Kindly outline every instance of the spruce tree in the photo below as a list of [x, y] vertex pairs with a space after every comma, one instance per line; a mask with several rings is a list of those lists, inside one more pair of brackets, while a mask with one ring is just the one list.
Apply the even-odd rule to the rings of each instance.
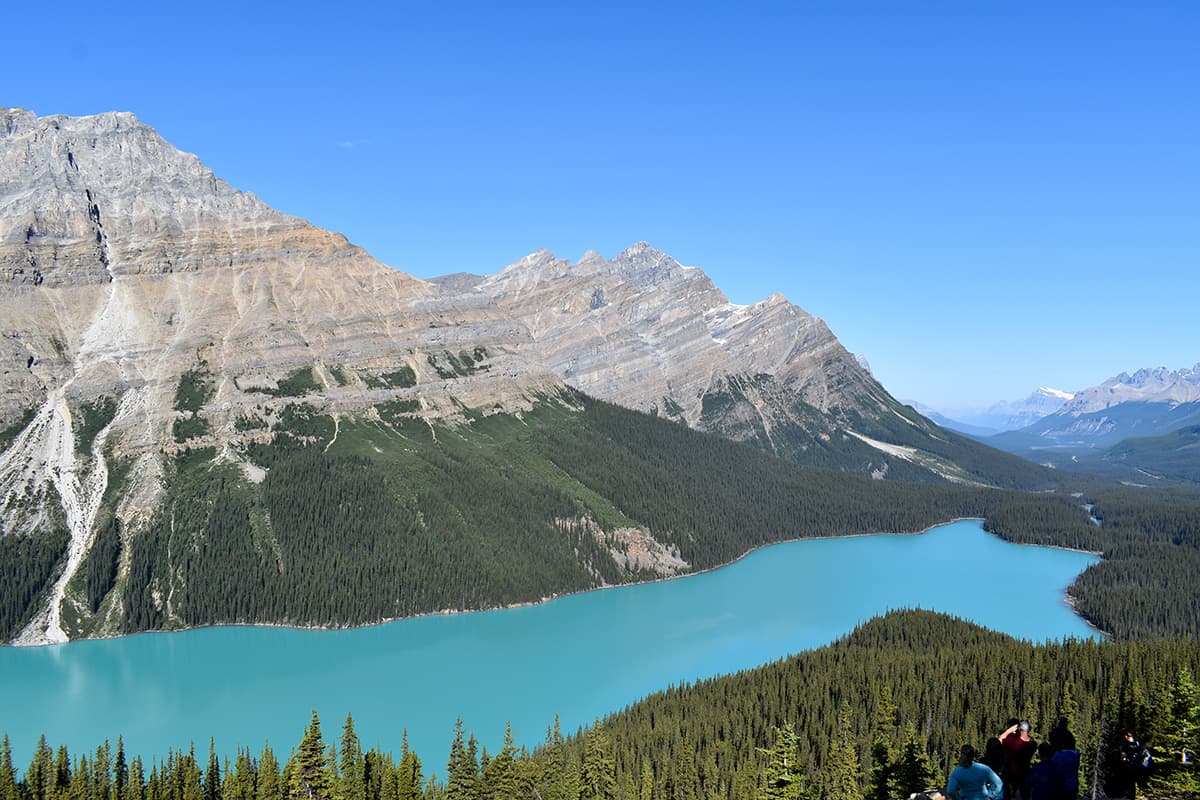
[[760, 749], [760, 753], [765, 755], [766, 761], [758, 792], [756, 796], [757, 800], [799, 800], [806, 796], [804, 776], [798, 763], [797, 740], [794, 728], [791, 724], [786, 724], [781, 728], [774, 728], [774, 745], [768, 749]]
[[59, 745], [55, 756], [53, 785], [52, 794], [53, 800], [67, 800], [70, 788], [71, 778], [71, 761], [66, 747]]
[[407, 733], [406, 728], [402, 734], [401, 755], [396, 772], [396, 800], [420, 800], [423, 780], [421, 763], [416, 753], [409, 749]]
[[500, 752], [489, 762], [484, 770], [484, 781], [488, 788], [488, 795], [496, 800], [517, 800], [520, 795], [520, 789], [517, 771], [516, 758], [517, 750], [515, 746], [510, 722], [506, 724], [503, 746]]
[[92, 785], [91, 789], [92, 795], [97, 800], [107, 800], [110, 794], [112, 785], [112, 754], [110, 742], [106, 740], [96, 751], [92, 766]]
[[564, 744], [559, 717], [556, 713], [553, 725], [547, 729], [546, 739], [540, 754], [543, 763], [542, 776], [539, 795], [546, 800], [566, 800], [565, 781], [566, 770]]
[[868, 800], [888, 800], [891, 796], [891, 788], [895, 778], [897, 708], [894, 702], [890, 685], [883, 684], [876, 707], [871, 753], [871, 769], [867, 794]]
[[654, 800], [654, 778], [649, 758], [642, 761], [641, 773], [641, 777], [638, 800]]
[[9, 737], [5, 733], [0, 741], [0, 800], [21, 800], [18, 788], [15, 771], [13, 765]]
[[1197, 702], [1197, 688], [1189, 669], [1185, 665], [1178, 670], [1166, 693], [1164, 720], [1158, 738], [1159, 746], [1167, 758], [1156, 763], [1156, 767], [1150, 778], [1149, 787], [1152, 792], [1164, 796], [1192, 796], [1200, 793], [1200, 773], [1195, 762], [1197, 748], [1200, 744], [1200, 706]]
[[44, 734], [39, 739], [29, 766], [25, 774], [25, 796], [31, 800], [48, 800], [53, 784], [53, 752], [47, 744]]
[[[194, 754], [194, 745], [191, 745], [187, 755], [181, 758], [182, 767], [178, 767], [181, 790], [181, 800], [203, 800], [202, 774]], [[98, 753], [97, 763], [101, 760]]]
[[928, 754], [925, 740], [919, 737], [914, 724], [910, 721], [905, 724], [895, 769], [894, 789], [898, 795], [906, 797], [930, 788], [934, 781], [936, 774]]
[[844, 702], [839, 713], [837, 733], [831, 744], [826, 768], [825, 793], [826, 800], [854, 800], [862, 796], [859, 783], [859, 775], [860, 771], [855, 738], [853, 733], [850, 706]]
[[222, 792], [224, 800], [256, 800], [256, 770], [248, 749], [239, 748], [232, 770], [226, 768], [226, 777]]
[[219, 761], [215, 751], [215, 742], [211, 737], [207, 767], [204, 774], [202, 800], [221, 800], [221, 775]]
[[255, 800], [285, 800], [285, 784], [282, 778], [278, 761], [268, 743], [265, 742], [258, 764], [255, 788]]
[[464, 745], [463, 719], [457, 718], [455, 725], [455, 735], [452, 741], [450, 754], [447, 766], [446, 800], [477, 800], [476, 792], [477, 788], [478, 765], [476, 753], [476, 744], [473, 734], [470, 738], [470, 746]]
[[[112, 800], [126, 800], [129, 775], [123, 744], [123, 738], [119, 735], [114, 764], [114, 780], [111, 793]], [[47, 763], [49, 763], [49, 748], [46, 747]]]
[[145, 795], [144, 766], [140, 755], [135, 757], [130, 761], [128, 787], [124, 800], [146, 800]]
[[354, 730], [352, 716], [348, 713], [344, 724], [340, 747], [339, 759], [338, 800], [366, 800], [366, 782], [364, 758], [359, 739]]
[[314, 708], [310, 723], [296, 752], [294, 769], [290, 776], [289, 789], [289, 800], [332, 800], [332, 777], [329, 772], [325, 744], [322, 737], [318, 715]]
[[581, 800], [616, 800], [616, 785], [615, 764], [608, 735], [597, 718], [585, 734], [580, 796]]

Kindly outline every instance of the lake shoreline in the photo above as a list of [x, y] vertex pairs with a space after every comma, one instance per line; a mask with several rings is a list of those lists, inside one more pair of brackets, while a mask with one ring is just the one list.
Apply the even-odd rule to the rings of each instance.
[[[157, 629], [83, 637], [65, 642], [52, 642], [21, 644], [3, 643], [3, 647], [52, 647], [78, 642], [111, 640], [147, 634], [166, 634], [222, 628], [270, 628], [303, 631], [348, 631], [382, 626], [397, 622], [433, 617], [488, 613], [537, 606], [556, 600], [614, 589], [638, 586], [648, 586], [716, 572], [739, 563], [755, 553], [770, 547], [798, 542], [838, 540], [887, 536], [920, 536], [940, 527], [966, 521], [986, 522], [985, 518], [974, 516], [964, 516], [933, 523], [918, 531], [882, 531], [863, 533], [795, 537], [762, 544], [748, 549], [736, 558], [704, 569], [633, 582], [599, 586], [577, 591], [552, 594], [538, 599], [474, 609], [445, 609], [404, 616], [343, 625], [311, 625], [274, 622], [223, 622], [166, 629]], [[984, 532], [1008, 544], [1053, 549], [1102, 557], [1103, 553], [1064, 546], [1014, 542], [984, 528]], [[1069, 585], [1064, 593], [1065, 601], [1074, 614], [1105, 639], [1111, 635], [1097, 627], [1085, 616], [1079, 612], [1075, 599], [1069, 594]]]

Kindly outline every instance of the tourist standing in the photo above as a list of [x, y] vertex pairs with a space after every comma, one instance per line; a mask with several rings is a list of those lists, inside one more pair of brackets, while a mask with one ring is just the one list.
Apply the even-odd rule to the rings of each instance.
[[1005, 800], [1022, 800], [1022, 788], [1029, 771], [1033, 756], [1037, 749], [1037, 744], [1030, 736], [1030, 722], [1013, 720], [1009, 727], [1000, 734], [999, 738], [1005, 754]]
[[952, 800], [998, 800], [1002, 797], [1004, 786], [1000, 778], [990, 767], [975, 761], [976, 750], [971, 744], [962, 745], [958, 764], [950, 775], [945, 795]]

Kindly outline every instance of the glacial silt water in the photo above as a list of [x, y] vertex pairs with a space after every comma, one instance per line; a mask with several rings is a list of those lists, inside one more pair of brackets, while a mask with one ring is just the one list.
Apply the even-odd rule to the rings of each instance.
[[1064, 589], [1097, 558], [1083, 553], [1009, 544], [985, 533], [979, 521], [959, 521], [916, 536], [885, 535], [798, 541], [764, 548], [725, 568], [676, 580], [586, 593], [532, 606], [490, 612], [430, 616], [352, 630], [327, 631], [256, 627], [222, 627], [30, 648], [0, 648], [0, 730], [8, 731], [18, 769], [24, 769], [40, 734], [78, 755], [122, 734], [127, 752], [148, 758], [195, 743], [199, 753], [213, 736], [219, 753], [232, 755], [241, 744], [257, 753], [267, 739], [282, 759], [299, 740], [313, 708], [319, 710], [327, 739], [335, 739], [349, 711], [364, 744], [398, 752], [403, 728], [430, 773], [443, 774], [456, 716], [494, 753], [509, 719], [519, 743], [536, 745], [557, 713], [566, 732], [671, 684], [749, 668], [832, 641], [867, 619], [892, 609], [917, 607], [950, 613], [1032, 641], [1096, 635], [1065, 603]]

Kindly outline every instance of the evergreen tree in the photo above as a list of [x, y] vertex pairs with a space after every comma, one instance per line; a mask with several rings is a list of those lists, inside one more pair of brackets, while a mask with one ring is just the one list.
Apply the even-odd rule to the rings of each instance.
[[[124, 800], [146, 800], [145, 793], [144, 768], [141, 755], [135, 757], [130, 761], [129, 772], [128, 790]], [[248, 798], [245, 800], [253, 800], [253, 798]]]
[[539, 795], [545, 800], [566, 800], [568, 796], [565, 785], [566, 777], [566, 757], [560, 719], [556, 713], [553, 725], [547, 729], [546, 740], [540, 752], [542, 764]]
[[98, 800], [107, 800], [111, 792], [112, 784], [112, 754], [110, 742], [106, 740], [96, 751], [92, 764], [92, 797]]
[[417, 755], [409, 749], [407, 733], [405, 729], [402, 734], [401, 756], [396, 771], [396, 800], [417, 800], [421, 798], [423, 780], [421, 762]]
[[535, 758], [523, 747], [520, 754], [515, 760], [515, 774], [518, 796], [524, 798], [537, 797], [538, 788], [543, 782], [542, 762]]
[[1200, 706], [1197, 702], [1197, 689], [1190, 670], [1185, 666], [1179, 669], [1165, 694], [1167, 698], [1157, 742], [1168, 759], [1158, 762], [1149, 782], [1150, 791], [1163, 796], [1194, 796], [1200, 793], [1200, 773], [1195, 762], [1195, 755], [1200, 742]]
[[269, 744], [265, 744], [258, 763], [257, 778], [255, 786], [255, 800], [285, 800], [285, 784], [282, 778], [279, 764]]
[[1063, 686], [1062, 698], [1060, 703], [1059, 716], [1066, 718], [1068, 727], [1074, 726], [1079, 707], [1077, 702], [1074, 698], [1070, 683], [1064, 683]]
[[774, 744], [770, 749], [760, 750], [766, 757], [766, 762], [756, 798], [760, 800], [799, 800], [807, 796], [805, 789], [805, 779], [798, 762], [796, 733], [791, 723], [781, 728], [774, 728]]
[[642, 761], [641, 774], [641, 778], [638, 796], [638, 800], [655, 800], [654, 795], [654, 775], [648, 758]]
[[39, 738], [29, 767], [26, 771], [24, 783], [26, 797], [32, 800], [48, 800], [52, 789], [54, 775], [53, 752], [47, 744], [44, 735]]
[[71, 764], [69, 755], [66, 747], [60, 745], [57, 750], [55, 758], [52, 796], [53, 800], [67, 800], [71, 781]]
[[221, 800], [221, 774], [219, 761], [215, 751], [215, 742], [211, 737], [207, 767], [204, 774], [202, 800]]
[[521, 795], [516, 760], [517, 751], [514, 741], [510, 723], [506, 723], [503, 746], [501, 750], [487, 765], [483, 771], [484, 783], [488, 788], [490, 797], [496, 800], [516, 800]]
[[354, 730], [352, 716], [348, 713], [344, 724], [340, 747], [339, 761], [338, 800], [367, 800], [365, 767], [364, 758], [359, 739]]
[[446, 800], [477, 800], [477, 789], [478, 765], [476, 753], [476, 744], [473, 734], [470, 738], [470, 746], [464, 745], [464, 735], [462, 718], [457, 718], [455, 725], [455, 735], [451, 745], [451, 749], [447, 767]]
[[[129, 780], [129, 772], [123, 745], [123, 738], [119, 735], [114, 764], [114, 780], [111, 795], [112, 800], [127, 800], [127, 796]], [[47, 747], [47, 759], [50, 751]]]
[[16, 774], [12, 762], [12, 756], [8, 735], [4, 734], [0, 744], [0, 800], [21, 800], [16, 779]]
[[227, 768], [223, 794], [224, 800], [256, 800], [256, 787], [257, 779], [255, 766], [248, 750], [239, 748], [232, 771]]
[[936, 772], [929, 757], [925, 740], [919, 737], [914, 724], [910, 721], [905, 724], [895, 770], [894, 790], [901, 796], [907, 797], [912, 794], [930, 788], [936, 777]]
[[616, 783], [615, 766], [610, 742], [607, 734], [597, 718], [585, 734], [580, 796], [581, 800], [616, 800]]
[[1197, 704], [1197, 689], [1190, 671], [1186, 666], [1179, 669], [1168, 693], [1169, 703], [1167, 734], [1163, 737], [1163, 747], [1181, 763], [1191, 763], [1195, 757], [1200, 729], [1200, 708]]
[[685, 739], [681, 737], [675, 740], [671, 747], [671, 758], [664, 785], [664, 794], [674, 800], [697, 800], [697, 784], [696, 767], [693, 746]]
[[829, 800], [853, 800], [862, 796], [859, 784], [859, 761], [852, 727], [851, 712], [848, 703], [843, 703], [839, 715], [836, 735], [831, 744], [825, 772], [825, 797]]
[[202, 774], [194, 753], [194, 746], [190, 746], [188, 754], [181, 758], [182, 766], [178, 767], [181, 800], [203, 800]]
[[152, 763], [151, 771], [146, 784], [146, 796], [147, 800], [164, 800], [157, 764]]
[[322, 737], [318, 715], [314, 708], [310, 723], [298, 748], [295, 757], [295, 763], [289, 784], [289, 800], [332, 800], [333, 779], [329, 772], [325, 744]]
[[891, 788], [895, 778], [897, 708], [894, 702], [890, 685], [885, 684], [882, 688], [877, 702], [871, 751], [871, 768], [867, 796], [869, 800], [888, 800], [891, 796]]

